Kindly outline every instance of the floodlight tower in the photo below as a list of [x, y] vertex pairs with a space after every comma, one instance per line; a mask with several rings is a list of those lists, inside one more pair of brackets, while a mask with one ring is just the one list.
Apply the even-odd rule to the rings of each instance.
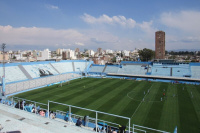
[[5, 90], [5, 51], [6, 45], [7, 44], [3, 43], [1, 49], [2, 47], [3, 53], [3, 69], [2, 82], [2, 96], [4, 96]]

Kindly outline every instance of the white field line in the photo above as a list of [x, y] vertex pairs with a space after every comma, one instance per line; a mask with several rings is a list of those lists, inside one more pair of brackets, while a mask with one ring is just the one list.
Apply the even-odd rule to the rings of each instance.
[[130, 91], [132, 92], [127, 93], [127, 97], [134, 100], [133, 98], [129, 96], [129, 93], [135, 92], [134, 91]]
[[[135, 114], [139, 108], [141, 104], [143, 101], [140, 102], [140, 103], [131, 117], [132, 120], [132, 118]], [[148, 93], [146, 93], [144, 97], [145, 98], [146, 97]], [[153, 87], [151, 86], [149, 90]]]
[[[127, 93], [127, 97], [135, 101], [141, 101], [143, 100], [138, 100], [133, 98], [129, 96], [129, 94], [134, 92], [135, 91], [130, 91], [132, 92]], [[145, 101], [145, 100], [142, 102], [162, 102], [160, 100], [158, 101]]]

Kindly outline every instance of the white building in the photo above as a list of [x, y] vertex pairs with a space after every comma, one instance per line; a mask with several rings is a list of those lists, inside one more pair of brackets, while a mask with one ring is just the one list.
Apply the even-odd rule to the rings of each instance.
[[8, 53], [11, 54], [14, 52], [11, 50], [9, 50]]
[[130, 51], [124, 50], [123, 51], [123, 55], [125, 56], [129, 56]]
[[39, 51], [37, 54], [37, 60], [42, 60], [43, 61], [49, 59], [51, 59], [51, 51], [48, 50], [50, 49], [46, 49], [42, 51]]
[[89, 57], [93, 56], [91, 57], [93, 57], [95, 53], [93, 50], [88, 50]]
[[136, 49], [131, 52], [133, 53], [138, 53], [140, 49], [138, 49], [134, 48]]
[[106, 52], [106, 54], [113, 54], [113, 50], [107, 49]]
[[27, 58], [27, 52], [25, 51], [19, 51], [15, 54], [13, 54], [11, 58], [15, 57], [16, 60], [26, 60]]
[[74, 50], [66, 49], [64, 51], [63, 49], [63, 54], [62, 55], [63, 59], [77, 59], [75, 53], [75, 51]]
[[64, 50], [65, 49], [60, 49], [60, 48], [56, 50], [56, 54], [58, 55], [62, 55], [62, 53]]
[[76, 59], [75, 51], [73, 50], [69, 50], [68, 53], [68, 57], [71, 59]]

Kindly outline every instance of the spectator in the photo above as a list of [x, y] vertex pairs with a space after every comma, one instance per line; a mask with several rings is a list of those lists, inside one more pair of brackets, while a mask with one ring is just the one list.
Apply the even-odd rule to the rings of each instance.
[[33, 107], [31, 111], [33, 113], [35, 113], [35, 107]]
[[42, 110], [40, 110], [39, 112], [39, 116], [40, 115], [44, 117], [45, 116], [45, 112]]
[[26, 101], [24, 100], [23, 99], [22, 104], [25, 105]]
[[19, 101], [15, 106], [15, 108], [19, 108]]
[[97, 133], [98, 131], [99, 133], [100, 129], [97, 125], [97, 128], [95, 126], [93, 130], [96, 131], [96, 129], [97, 129]]
[[110, 126], [108, 129], [108, 133], [112, 133], [112, 130]]
[[104, 130], [104, 126], [103, 128], [102, 126], [101, 133], [106, 133], [105, 128]]
[[22, 100], [19, 104], [21, 110], [23, 110], [23, 102]]
[[36, 110], [40, 110], [40, 106], [39, 105], [36, 109]]
[[113, 133], [117, 133], [114, 129], [112, 132]]
[[52, 110], [50, 114], [50, 119], [55, 119], [55, 115]]
[[80, 117], [79, 117], [76, 123], [76, 126], [80, 126], [81, 128], [82, 122]]
[[84, 116], [84, 126], [88, 126], [89, 118], [89, 116]]
[[119, 132], [121, 133], [125, 133], [125, 131], [126, 127], [122, 125], [123, 126], [119, 125]]
[[64, 118], [65, 121], [68, 121], [69, 115], [68, 110]]

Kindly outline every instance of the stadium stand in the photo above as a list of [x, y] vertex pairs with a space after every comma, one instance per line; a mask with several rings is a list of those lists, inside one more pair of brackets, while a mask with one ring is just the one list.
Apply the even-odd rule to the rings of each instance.
[[139, 62], [133, 61], [121, 61], [122, 66], [124, 64], [129, 64], [142, 65], [149, 65], [153, 63], [151, 62], [143, 62], [137, 61]]
[[[18, 81], [27, 80], [28, 79], [25, 75], [19, 68], [18, 66], [9, 66], [5, 67], [5, 73], [6, 77], [5, 75], [6, 78], [5, 79], [7, 83]], [[0, 75], [2, 78], [3, 74], [3, 67], [0, 67]], [[1, 80], [0, 83], [2, 82]]]
[[140, 62], [126, 61], [122, 61], [120, 65], [94, 65], [96, 64], [91, 65], [91, 66], [88, 72], [89, 72], [89, 75], [98, 76], [103, 74], [106, 75], [111, 73], [114, 74], [118, 74], [127, 75], [125, 74], [132, 75], [145, 75], [167, 77], [179, 77], [194, 78], [199, 79], [200, 77], [199, 71], [200, 63], [162, 63], [144, 62]]
[[15, 133], [13, 132], [18, 133], [22, 132], [29, 133], [37, 132], [46, 133], [66, 132], [73, 133], [73, 132], [80, 133], [84, 132], [85, 133], [93, 133], [92, 129], [81, 127], [76, 127], [75, 125], [71, 125], [67, 122], [63, 120], [61, 121], [47, 118], [27, 112], [8, 106], [4, 105], [5, 104], [0, 104], [0, 118], [1, 116], [0, 122], [2, 127], [0, 131], [9, 133], [10, 132]]
[[56, 63], [51, 63], [52, 65], [58, 72], [62, 74], [63, 73], [75, 72], [74, 71], [72, 66], [72, 62], [54, 62]]
[[88, 73], [90, 66], [92, 66], [93, 62], [86, 62], [86, 67], [87, 65], [86, 69]]
[[117, 73], [119, 68], [119, 65], [107, 65], [104, 71], [104, 73]]
[[119, 68], [118, 73], [119, 74], [131, 74], [136, 75], [134, 74], [139, 75], [145, 75], [147, 72], [147, 68], [145, 66], [139, 65], [135, 64], [137, 65], [133, 64], [123, 64], [121, 68]]
[[172, 68], [172, 76], [175, 77], [191, 77], [191, 73], [189, 67], [180, 67], [178, 68]]
[[[83, 72], [90, 75], [94, 75], [98, 76], [103, 74], [105, 75], [108, 73], [126, 74], [139, 75], [165, 76], [178, 77], [196, 78], [199, 79], [200, 77], [199, 71], [200, 63], [161, 63], [140, 62], [122, 61], [121, 64], [117, 65], [96, 65], [91, 63], [93, 62], [89, 61], [81, 60], [72, 61], [68, 60], [66, 61], [62, 61], [58, 62], [52, 61], [41, 62], [19, 63], [12, 63], [6, 64], [5, 71], [6, 69], [6, 77], [5, 79], [7, 84], [12, 83], [35, 79], [48, 76], [54, 76], [69, 73], [78, 73]], [[3, 75], [3, 68], [1, 64], [0, 69], [0, 77], [4, 76]], [[1, 80], [0, 83], [2, 82]]]
[[151, 75], [160, 76], [170, 76], [170, 68], [169, 67], [165, 67], [159, 66], [160, 67], [156, 66], [157, 67], [153, 66], [152, 69]]
[[180, 77], [191, 77], [191, 73], [189, 64], [166, 64], [158, 63], [154, 63], [152, 67], [152, 71], [151, 75], [160, 76], [165, 76]]
[[20, 69], [25, 75], [28, 79], [33, 79], [31, 76], [25, 69], [22, 65], [18, 65], [18, 66]]
[[75, 72], [82, 72], [86, 71], [87, 66], [86, 62], [74, 62], [74, 68]]
[[[118, 65], [99, 65], [91, 64], [94, 62], [90, 61], [72, 60], [74, 61], [63, 61], [57, 62], [51, 61], [43, 62], [21, 63], [6, 64], [6, 85], [5, 92], [6, 96], [10, 96], [19, 93], [39, 88], [46, 86], [50, 86], [54, 84], [57, 84], [78, 78], [82, 77], [80, 73], [86, 73], [86, 77], [92, 75], [98, 76], [103, 74], [109, 77], [109, 73], [120, 74], [120, 78], [134, 79], [141, 80], [149, 78], [153, 81], [162, 81], [166, 79], [156, 79], [156, 76], [165, 77], [169, 78], [169, 81], [170, 82], [177, 79], [170, 79], [170, 78], [175, 77], [180, 77], [180, 81], [182, 78], [186, 84], [188, 82], [184, 79], [200, 79], [200, 63], [194, 64], [196, 63], [187, 64], [179, 63], [169, 64], [171, 63], [164, 64], [166, 63], [134, 62], [122, 62]], [[87, 130], [78, 129], [74, 128], [66, 131], [66, 128], [62, 128], [58, 129], [54, 126], [55, 130], [50, 131], [49, 128], [47, 129], [43, 126], [32, 130], [34, 131], [41, 132], [71, 132], [69, 131], [85, 132], [87, 133]], [[4, 124], [6, 119], [12, 119], [12, 121], [16, 121], [16, 119], [11, 117], [7, 115], [0, 104], [0, 118], [1, 116], [0, 122]], [[29, 119], [34, 122], [31, 124], [33, 128], [38, 127], [33, 124], [37, 122], [33, 119], [37, 119], [38, 116], [30, 116], [26, 117], [26, 114], [22, 113], [24, 115], [16, 118], [20, 118], [24, 117], [27, 121]], [[2, 130], [3, 132], [9, 129], [14, 130], [18, 130], [28, 132], [30, 131], [21, 127], [17, 129], [13, 127], [11, 129], [12, 123], [8, 127], [3, 124], [5, 130]], [[47, 121], [47, 119], [40, 117], [45, 120], [38, 119], [43, 123], [55, 123], [52, 121]], [[28, 112], [31, 112], [31, 106], [25, 106], [25, 110]], [[0, 77], [4, 76], [3, 75], [3, 69], [1, 64], [0, 69]], [[96, 125], [92, 123], [88, 123], [93, 129]], [[72, 119], [74, 122], [77, 120], [74, 113], [74, 118]], [[119, 78], [119, 75], [114, 75], [113, 78]], [[10, 101], [5, 101], [5, 103], [12, 104]], [[12, 116], [16, 115], [11, 111]], [[26, 123], [24, 126], [30, 127]], [[64, 118], [62, 115], [56, 117], [60, 117]], [[195, 81], [195, 83], [199, 83], [199, 81]], [[45, 124], [50, 126], [52, 124]], [[127, 74], [130, 77], [126, 77]], [[136, 75], [138, 77], [132, 77]], [[155, 76], [152, 78], [149, 76]], [[22, 112], [16, 112], [20, 114]], [[13, 110], [13, 108], [10, 109]]]
[[196, 78], [200, 79], [200, 66], [191, 66], [191, 70], [192, 78]]
[[23, 65], [23, 66], [28, 73], [30, 74], [32, 78], [38, 78], [43, 76], [54, 75], [58, 74], [54, 68], [49, 64], [36, 64], [32, 65]]
[[92, 65], [89, 71], [91, 73], [102, 73], [105, 66], [103, 65]]
[[[69, 117], [69, 111], [65, 112], [57, 110], [55, 111], [57, 112], [50, 111], [49, 118], [51, 119], [47, 119], [48, 118], [48, 113], [47, 108], [49, 108], [49, 105], [29, 100], [24, 99], [16, 97], [11, 97], [13, 98], [4, 98], [0, 100], [0, 113], [3, 113], [3, 119], [5, 115], [11, 114], [11, 118], [13, 120], [12, 118], [20, 115], [21, 118], [18, 118], [18, 120], [23, 121], [25, 120], [27, 122], [27, 120], [31, 119], [33, 122], [28, 122], [32, 126], [34, 122], [36, 122], [39, 118], [39, 121], [42, 121], [42, 123], [48, 125], [54, 124], [55, 121], [51, 121], [54, 120], [61, 122], [60, 125], [63, 123], [65, 124], [64, 127], [68, 127], [65, 125], [75, 126], [78, 119], [80, 119], [82, 124], [78, 127], [81, 128], [80, 132], [86, 132], [86, 133], [93, 130], [94, 133], [96, 125], [96, 123], [95, 125], [96, 119], [88, 116], [82, 116], [71, 113], [71, 117]], [[109, 122], [104, 120], [98, 119], [97, 127], [101, 129], [102, 129], [102, 126], [105, 130], [106, 128], [108, 133], [107, 122], [108, 124], [117, 125], [115, 126], [109, 126], [110, 128], [118, 130], [118, 124], [116, 123]], [[39, 106], [37, 105], [46, 105], [46, 108], [42, 108]], [[16, 130], [24, 130], [24, 128], [14, 128]], [[30, 114], [36, 114], [34, 115], [28, 117], [26, 116]], [[7, 108], [8, 111], [6, 113], [4, 109]], [[50, 129], [47, 125], [46, 127], [48, 131]], [[76, 132], [76, 131], [70, 129], [71, 131], [69, 132]], [[60, 130], [55, 130], [57, 131], [52, 131], [55, 132], [60, 132]], [[98, 113], [102, 113], [104, 112], [99, 112], [98, 110]], [[1, 107], [5, 107], [5, 108], [2, 109]], [[46, 119], [41, 119], [43, 118], [47, 118]], [[34, 107], [34, 111], [32, 110]], [[91, 110], [89, 111], [93, 111], [95, 110]], [[13, 112], [16, 114], [12, 114]], [[105, 113], [103, 114], [107, 114], [109, 113]], [[119, 116], [117, 117], [121, 117], [123, 116]], [[7, 107], [8, 105], [9, 107], [9, 108]], [[12, 129], [14, 127], [10, 128]], [[58, 103], [61, 104], [63, 103]], [[19, 115], [17, 114], [20, 113]], [[111, 115], [113, 114], [108, 114]], [[112, 115], [115, 116], [117, 115]], [[43, 120], [45, 121], [44, 123]]]
[[6, 90], [5, 94], [8, 95], [15, 93], [18, 93], [26, 91], [26, 90], [35, 89], [47, 86], [51, 86], [51, 85], [59, 83], [64, 82], [78, 78], [82, 77], [78, 74], [74, 73], [67, 73], [65, 74], [57, 75], [53, 76], [49, 76], [35, 79], [31, 80], [29, 80], [22, 82], [16, 82], [11, 84], [7, 84], [6, 86]]
[[[81, 77], [80, 72], [87, 72], [87, 71], [89, 67], [92, 63], [91, 61], [80, 60], [72, 61], [68, 60], [70, 61], [63, 61], [57, 62], [53, 61], [37, 62], [14, 63], [9, 63], [5, 65], [6, 77], [5, 75], [6, 87], [5, 85], [6, 91], [5, 93], [6, 95], [27, 90], [34, 88], [38, 88], [57, 83], [64, 82], [68, 80], [79, 78]], [[4, 76], [3, 75], [3, 66], [4, 65], [0, 64], [0, 77]], [[2, 79], [2, 78], [1, 78], [0, 83], [1, 85]], [[2, 86], [0, 86], [1, 90]]]

